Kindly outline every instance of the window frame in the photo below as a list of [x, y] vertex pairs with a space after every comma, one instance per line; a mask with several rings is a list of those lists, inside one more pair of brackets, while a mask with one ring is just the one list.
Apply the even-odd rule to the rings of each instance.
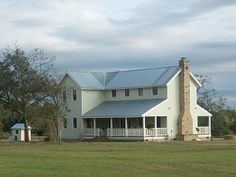
[[116, 89], [112, 89], [112, 97], [116, 97], [117, 93], [116, 95]]
[[68, 118], [64, 118], [63, 121], [63, 128], [66, 129], [68, 128]]
[[143, 96], [143, 88], [138, 88], [138, 96]]
[[125, 89], [125, 97], [131, 96], [130, 95], [130, 89]]
[[72, 127], [73, 129], [77, 129], [78, 127], [78, 122], [77, 117], [73, 117], [72, 122]]
[[158, 87], [152, 87], [152, 95], [158, 95], [159, 89], [158, 91]]
[[72, 93], [73, 101], [76, 101], [77, 99], [77, 90], [75, 89], [73, 89]]
[[67, 98], [67, 92], [68, 91], [64, 90], [62, 92], [62, 98], [63, 102], [66, 102]]

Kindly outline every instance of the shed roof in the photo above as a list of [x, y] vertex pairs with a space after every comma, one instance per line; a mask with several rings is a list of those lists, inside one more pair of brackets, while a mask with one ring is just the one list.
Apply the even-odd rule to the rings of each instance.
[[139, 117], [143, 115], [146, 112], [155, 106], [161, 103], [164, 99], [149, 99], [145, 100], [134, 100], [110, 101], [106, 101], [100, 104], [83, 115], [82, 117], [87, 118], [103, 118], [122, 117]]
[[[20, 130], [25, 129], [24, 123], [16, 123], [15, 125], [10, 128], [15, 130], [18, 129], [22, 129]], [[30, 125], [29, 127], [28, 125], [28, 129], [31, 129]]]
[[112, 89], [135, 88], [144, 87], [161, 86], [165, 86], [168, 82], [174, 75], [180, 71], [180, 68], [177, 66], [171, 66], [169, 67], [152, 68], [148, 69], [129, 70], [125, 71], [107, 72], [82, 72], [68, 73], [79, 85], [81, 88], [88, 89]]

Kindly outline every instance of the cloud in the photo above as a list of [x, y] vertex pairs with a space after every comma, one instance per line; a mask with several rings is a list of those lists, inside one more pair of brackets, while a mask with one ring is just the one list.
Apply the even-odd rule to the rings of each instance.
[[217, 89], [221, 94], [233, 97], [234, 91], [227, 92], [225, 88], [234, 88], [234, 78], [236, 65], [235, 61], [236, 51], [236, 25], [235, 16], [236, 0], [207, 0], [203, 1], [191, 0], [172, 1], [170, 0], [142, 0], [130, 1], [122, 0], [116, 1], [102, 0], [79, 1], [75, 0], [65, 1], [44, 0], [38, 1], [31, 0], [27, 1], [15, 0], [10, 1], [2, 0], [0, 3], [0, 30], [1, 36], [0, 47], [5, 48], [8, 44], [13, 44], [17, 41], [23, 48], [41, 48], [57, 56], [56, 64], [62, 70], [111, 70], [150, 67], [172, 65], [177, 65], [180, 57], [185, 56], [191, 60], [193, 73], [208, 74], [212, 76]]

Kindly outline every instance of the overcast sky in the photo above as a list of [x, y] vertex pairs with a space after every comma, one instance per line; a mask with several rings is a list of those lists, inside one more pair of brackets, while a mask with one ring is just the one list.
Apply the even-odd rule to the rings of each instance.
[[217, 90], [218, 94], [227, 98], [227, 103], [236, 108], [236, 0], [125, 0], [62, 0], [58, 1], [54, 0], [29, 0], [25, 1], [19, 0], [0, 0], [0, 48], [2, 49], [12, 45], [16, 42], [25, 50], [36, 48], [44, 49], [48, 53], [56, 55], [56, 65], [62, 72], [67, 71], [107, 71], [177, 65], [180, 57], [184, 56], [190, 59], [192, 72], [195, 74], [206, 74], [210, 76], [212, 81], [211, 84]]

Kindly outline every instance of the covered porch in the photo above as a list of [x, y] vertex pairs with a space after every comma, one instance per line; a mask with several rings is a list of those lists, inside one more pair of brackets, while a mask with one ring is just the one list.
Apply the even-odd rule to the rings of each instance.
[[167, 136], [167, 117], [164, 117], [154, 116], [152, 117], [137, 117], [115, 118], [87, 118], [83, 119], [84, 126], [84, 130], [83, 135], [85, 139], [88, 138], [93, 138], [103, 136], [105, 136], [111, 139], [141, 139], [145, 140], [152, 139], [165, 139]]
[[164, 139], [167, 135], [167, 117], [155, 115], [149, 116], [148, 117], [145, 113], [154, 107], [160, 104], [164, 99], [150, 99], [148, 100], [132, 100], [110, 101], [105, 101], [83, 115], [83, 138], [92, 138], [96, 137], [105, 136], [111, 139], [138, 139], [142, 140], [151, 139]]

